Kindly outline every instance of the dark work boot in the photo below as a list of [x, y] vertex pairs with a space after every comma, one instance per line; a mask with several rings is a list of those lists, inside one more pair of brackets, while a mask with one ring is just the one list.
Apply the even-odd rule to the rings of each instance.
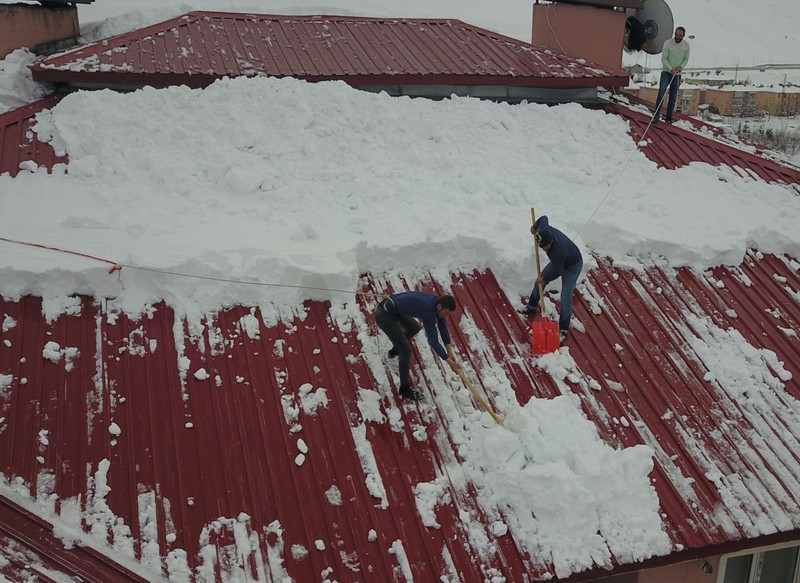
[[400, 387], [399, 393], [402, 398], [417, 401], [423, 400], [424, 397], [422, 393], [410, 387]]

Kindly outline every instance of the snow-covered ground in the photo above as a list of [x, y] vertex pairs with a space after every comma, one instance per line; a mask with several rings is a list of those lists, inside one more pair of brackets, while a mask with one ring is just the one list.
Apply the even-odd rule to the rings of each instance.
[[[312, 85], [291, 79], [225, 79], [202, 91], [179, 87], [120, 94], [112, 91], [78, 92], [38, 117], [36, 132], [70, 157], [69, 174], [29, 168], [14, 178], [0, 176], [0, 233], [6, 238], [75, 250], [125, 265], [119, 282], [100, 261], [0, 242], [0, 294], [12, 300], [26, 294], [42, 295], [50, 318], [67, 310], [74, 292], [112, 298], [114, 308], [137, 315], [161, 299], [192, 322], [232, 304], [259, 306], [267, 319], [292, 311], [305, 298], [330, 299], [336, 311], [352, 302], [360, 273], [372, 271], [391, 277], [425, 268], [444, 279], [449, 272], [490, 266], [513, 299], [529, 293], [534, 267], [529, 229], [531, 205], [578, 242], [591, 269], [593, 252], [636, 267], [636, 256], [659, 255], [672, 266], [739, 265], [748, 246], [766, 253], [800, 255], [800, 197], [787, 188], [742, 177], [732, 170], [698, 163], [676, 170], [660, 169], [637, 149], [622, 118], [576, 105], [498, 104], [463, 98], [438, 102], [361, 93], [337, 81]], [[487, 438], [485, 468], [476, 460], [473, 470], [506, 475], [490, 496], [522, 509], [525, 481], [538, 470], [513, 459], [501, 467], [488, 462], [492, 448], [505, 451], [531, 434], [544, 431], [544, 443], [560, 443], [560, 433], [578, 437], [610, 477], [627, 476], [629, 513], [638, 523], [636, 535], [649, 543], [643, 554], [667, 552], [655, 495], [648, 481], [650, 450], [609, 451], [569, 402], [532, 403], [508, 413], [513, 433], [489, 432], [476, 423], [474, 430]], [[495, 3], [454, 1], [431, 4], [419, 0], [401, 5], [362, 1], [342, 5], [270, 3], [273, 12], [457, 17], [525, 39], [530, 2]], [[103, 1], [79, 8], [82, 19], [113, 17], [93, 29], [98, 37], [114, 34], [189, 11], [189, 5], [160, 6], [119, 17], [129, 3]], [[714, 37], [707, 3], [692, 14], [692, 0], [672, 1], [677, 22], [699, 29], [695, 52], [702, 54]], [[39, 96], [41, 88], [21, 79], [28, 54], [16, 52], [0, 76], [1, 91], [23, 101]], [[772, 29], [770, 45], [742, 33], [736, 48], [753, 56], [783, 55], [797, 38], [794, 25], [782, 37]], [[569, 557], [581, 518], [599, 508], [583, 498], [583, 504], [563, 504], [563, 514], [552, 519], [567, 530], [558, 552]], [[756, 31], [764, 8], [731, 1], [724, 19], [738, 18], [743, 31]], [[290, 286], [265, 288], [167, 275], [165, 272]], [[581, 476], [572, 476], [551, 492], [571, 496], [587, 491]], [[781, 27], [793, 17], [787, 3], [768, 3]], [[566, 349], [554, 356], [553, 369], [572, 370], [576, 367]], [[612, 481], [591, 485], [598, 500], [612, 489]], [[618, 535], [622, 554], [637, 542]], [[561, 462], [573, 455], [565, 450], [548, 453]], [[207, 2], [195, 8], [242, 9]], [[519, 511], [517, 527], [525, 533], [524, 511]], [[699, 31], [707, 25], [708, 42]]]
[[732, 129], [739, 135], [754, 142], [767, 145], [782, 151], [789, 156], [789, 162], [800, 168], [800, 116], [780, 117], [766, 115], [762, 117], [723, 117], [723, 123]]
[[744, 87], [750, 89], [762, 89], [779, 92], [800, 92], [800, 65], [790, 68], [760, 68], [756, 67], [715, 69], [701, 68], [688, 70], [685, 74], [685, 78], [696, 84], [703, 84], [713, 86], [726, 85], [737, 86], [739, 91]]
[[746, 124], [754, 129], [760, 129], [794, 133], [796, 134], [800, 133], [800, 116], [793, 116], [783, 117], [766, 115], [761, 117], [723, 117], [724, 123], [735, 128], [740, 124]]

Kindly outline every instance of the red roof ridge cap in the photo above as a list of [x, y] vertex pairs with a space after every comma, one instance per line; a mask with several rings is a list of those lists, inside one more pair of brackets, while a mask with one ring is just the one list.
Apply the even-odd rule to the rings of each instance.
[[378, 22], [403, 21], [417, 23], [430, 23], [441, 24], [455, 22], [463, 24], [467, 26], [474, 27], [474, 26], [455, 18], [426, 18], [391, 16], [382, 16], [378, 17], [328, 14], [291, 14], [248, 12], [217, 11], [213, 10], [208, 11], [200, 10], [196, 10], [187, 13], [183, 16], [197, 15], [206, 16], [215, 16], [239, 18], [254, 17], [266, 19], [290, 19], [305, 20], [322, 19], [356, 21]]
[[[199, 10], [190, 12], [185, 15], [219, 16], [239, 18], [254, 17], [265, 19], [292, 19], [303, 20], [324, 19], [340, 21], [357, 21], [382, 23], [391, 22], [423, 23], [440, 25], [449, 24], [454, 24], [471, 30], [479, 34], [484, 34], [499, 40], [531, 48], [548, 49], [544, 47], [539, 47], [521, 39], [514, 38], [492, 30], [455, 18], [404, 17], [382, 16], [378, 17], [326, 14], [302, 15], [265, 13], [217, 11], [205, 11]], [[559, 55], [568, 58], [566, 55]]]

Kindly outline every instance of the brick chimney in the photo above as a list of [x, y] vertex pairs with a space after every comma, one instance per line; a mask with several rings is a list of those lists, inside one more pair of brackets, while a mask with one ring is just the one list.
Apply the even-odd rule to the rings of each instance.
[[[614, 68], [621, 68], [623, 46], [627, 16], [625, 12], [595, 5], [564, 3], [542, 4], [533, 4], [532, 33], [532, 44], [547, 47], [555, 52], [577, 58], [583, 58], [592, 62]], [[632, 8], [641, 5], [640, 1], [615, 0], [615, 6], [624, 6], [630, 3]], [[603, 0], [595, 0], [594, 4], [604, 5]]]
[[9, 54], [18, 48], [26, 48], [37, 54], [48, 54], [76, 45], [80, 33], [77, 9], [76, 4], [46, 5], [18, 4], [0, 4], [0, 59], [4, 59]]

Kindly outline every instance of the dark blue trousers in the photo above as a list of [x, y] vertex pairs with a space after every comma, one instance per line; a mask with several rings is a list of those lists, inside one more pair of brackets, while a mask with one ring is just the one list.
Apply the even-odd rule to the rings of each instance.
[[400, 382], [400, 389], [409, 389], [409, 369], [412, 352], [410, 340], [423, 328], [416, 319], [411, 317], [392, 314], [386, 310], [385, 301], [378, 305], [373, 313], [378, 326], [389, 338], [398, 354], [398, 359]]
[[678, 92], [681, 80], [681, 76], [677, 75], [673, 77], [669, 71], [662, 71], [660, 77], [659, 90], [656, 105], [656, 109], [653, 116], [655, 120], [659, 120], [664, 97], [669, 87], [669, 92], [666, 116], [666, 121], [672, 121], [677, 101]]

